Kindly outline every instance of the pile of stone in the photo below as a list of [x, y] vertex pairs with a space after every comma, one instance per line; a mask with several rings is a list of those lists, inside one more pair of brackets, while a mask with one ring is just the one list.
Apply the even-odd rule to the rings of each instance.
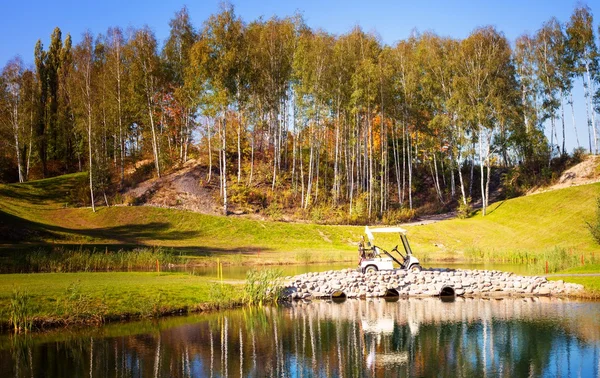
[[345, 270], [308, 273], [292, 277], [286, 277], [284, 294], [291, 299], [326, 298], [340, 296], [351, 298], [364, 297], [383, 297], [396, 295], [410, 297], [427, 297], [447, 294], [451, 295], [471, 297], [484, 296], [502, 297], [513, 296], [565, 296], [581, 294], [584, 286], [578, 284], [566, 283], [561, 280], [555, 281], [548, 281], [545, 277], [537, 276], [520, 276], [509, 272], [478, 270], [468, 270], [430, 269], [419, 272], [409, 272], [402, 270], [381, 271], [364, 274], [353, 269], [343, 269]]

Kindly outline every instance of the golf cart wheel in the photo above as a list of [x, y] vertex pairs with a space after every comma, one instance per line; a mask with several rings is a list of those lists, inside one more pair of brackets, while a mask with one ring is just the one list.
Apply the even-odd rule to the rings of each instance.
[[417, 273], [422, 271], [422, 267], [420, 265], [414, 264], [416, 265], [412, 265], [409, 270], [413, 273]]
[[371, 265], [365, 268], [365, 274], [374, 273], [378, 271], [377, 267], [376, 267], [372, 265]]

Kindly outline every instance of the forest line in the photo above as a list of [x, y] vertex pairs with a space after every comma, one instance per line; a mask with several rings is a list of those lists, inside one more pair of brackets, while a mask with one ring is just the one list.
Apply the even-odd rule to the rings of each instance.
[[[18, 56], [5, 64], [0, 77], [0, 179], [9, 183], [88, 169], [90, 204], [109, 201], [106, 195], [126, 187], [126, 168], [144, 159], [151, 159], [157, 178], [193, 157], [209, 168], [205, 183], [217, 181], [224, 215], [228, 213], [231, 201], [247, 202], [254, 192], [269, 191], [268, 200], [282, 207], [307, 210], [319, 206], [340, 209], [350, 218], [373, 219], [429, 201], [440, 207], [461, 203], [467, 207], [471, 197], [481, 198], [484, 213], [489, 201], [493, 167], [508, 168], [520, 172], [512, 177], [525, 187], [551, 176], [553, 161], [566, 158], [565, 134], [568, 127], [574, 130], [580, 152], [598, 153], [597, 113], [600, 109], [600, 94], [597, 40], [600, 28], [595, 29], [591, 10], [583, 5], [575, 9], [566, 25], [553, 18], [542, 25], [533, 35], [523, 34], [512, 43], [495, 27], [479, 27], [463, 40], [439, 36], [432, 32], [416, 33], [390, 47], [358, 27], [340, 36], [309, 28], [300, 16], [246, 22], [237, 16], [232, 6], [224, 5], [219, 13], [210, 17], [196, 30], [185, 7], [170, 21], [170, 33], [162, 47], [149, 27], [124, 30], [116, 27], [96, 36], [86, 31], [77, 46], [56, 27], [46, 50], [39, 40], [34, 49], [35, 65], [28, 68]], [[586, 133], [579, 136], [575, 123], [573, 95], [576, 79], [582, 80], [586, 104]]]

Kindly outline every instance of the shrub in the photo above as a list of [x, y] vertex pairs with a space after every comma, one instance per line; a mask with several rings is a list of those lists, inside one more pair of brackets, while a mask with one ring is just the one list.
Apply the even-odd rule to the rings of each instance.
[[272, 202], [265, 210], [264, 212], [266, 216], [268, 216], [271, 220], [278, 221], [283, 220], [283, 210], [280, 204], [276, 202]]
[[578, 147], [573, 150], [572, 156], [572, 160], [573, 164], [576, 164], [582, 162], [586, 158], [588, 154], [586, 149], [583, 147]]
[[457, 214], [458, 218], [462, 219], [466, 219], [472, 216], [473, 212], [472, 204], [471, 203], [471, 197], [468, 197], [464, 203], [461, 199], [461, 201], [459, 201], [459, 205], [457, 208]]
[[401, 208], [399, 209], [392, 209], [384, 212], [382, 219], [382, 223], [388, 225], [394, 225], [407, 222], [414, 218], [417, 215], [414, 209]]
[[505, 198], [513, 198], [522, 195], [524, 186], [521, 179], [521, 171], [517, 168], [507, 172], [503, 174], [501, 179], [504, 192]]

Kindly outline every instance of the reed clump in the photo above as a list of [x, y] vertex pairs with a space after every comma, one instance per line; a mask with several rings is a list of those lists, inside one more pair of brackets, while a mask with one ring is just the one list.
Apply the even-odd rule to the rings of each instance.
[[95, 324], [99, 324], [103, 323], [108, 312], [108, 307], [105, 303], [106, 301], [102, 298], [96, 298], [88, 294], [83, 291], [79, 282], [72, 282], [67, 288], [62, 296], [58, 298], [56, 303], [55, 314], [58, 318], [62, 319], [65, 324], [78, 323]]
[[573, 250], [560, 247], [554, 247], [554, 248], [539, 252], [534, 252], [522, 250], [510, 251], [497, 251], [492, 249], [470, 248], [465, 251], [464, 256], [471, 261], [500, 262], [504, 263], [525, 264], [533, 274], [552, 273], [571, 268], [586, 265], [599, 264], [600, 258], [593, 254], [583, 254]]
[[246, 281], [244, 288], [244, 302], [249, 305], [258, 305], [260, 306], [265, 303], [273, 303], [278, 301], [281, 299], [283, 290], [282, 273], [280, 269], [268, 269], [254, 270], [254, 269], [247, 272]]
[[141, 248], [130, 250], [108, 251], [110, 250], [84, 249], [73, 250], [60, 247], [50, 249], [39, 249], [27, 254], [15, 270], [20, 271], [39, 273], [84, 272], [124, 271], [141, 270], [151, 271], [161, 267], [182, 263], [182, 258], [171, 251], [160, 248]]
[[13, 291], [8, 308], [8, 322], [11, 329], [16, 333], [26, 333], [32, 330], [31, 329], [33, 324], [33, 315], [35, 312], [33, 301], [31, 301], [31, 297], [25, 292], [15, 288]]

